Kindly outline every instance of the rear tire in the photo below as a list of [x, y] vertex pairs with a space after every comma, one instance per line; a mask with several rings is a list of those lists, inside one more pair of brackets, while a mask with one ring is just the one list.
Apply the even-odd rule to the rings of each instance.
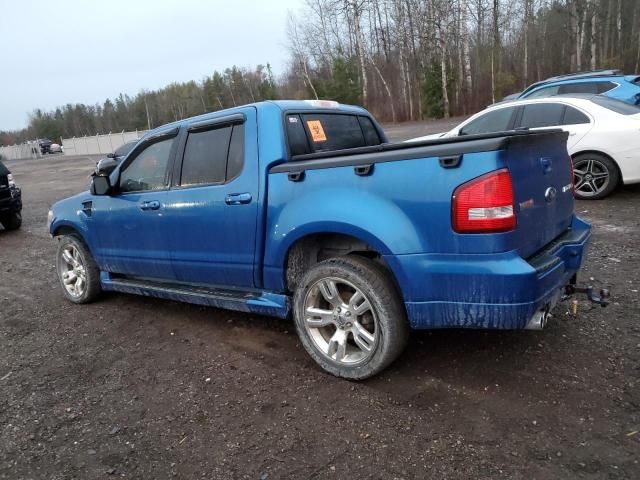
[[56, 268], [61, 286], [66, 298], [74, 303], [81, 304], [93, 302], [101, 293], [100, 274], [99, 269], [86, 245], [74, 234], [61, 237], [58, 247], [56, 259]]
[[20, 212], [15, 212], [6, 215], [0, 218], [0, 222], [6, 230], [10, 231], [12, 230], [16, 230], [20, 228], [22, 224], [22, 217]]
[[298, 334], [305, 349], [321, 368], [335, 376], [353, 380], [361, 380], [376, 375], [392, 363], [403, 351], [408, 338], [409, 328], [403, 302], [388, 271], [373, 261], [356, 256], [346, 256], [326, 260], [311, 267], [303, 277], [294, 295], [294, 318]]
[[575, 192], [575, 198], [582, 200], [596, 200], [604, 198], [611, 194], [620, 183], [620, 173], [615, 162], [608, 157], [597, 153], [585, 153], [573, 157]]

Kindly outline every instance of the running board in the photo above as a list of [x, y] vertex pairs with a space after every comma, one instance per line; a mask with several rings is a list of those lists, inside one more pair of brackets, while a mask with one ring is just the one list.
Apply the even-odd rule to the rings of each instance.
[[219, 289], [201, 286], [166, 283], [157, 281], [117, 277], [113, 278], [108, 272], [101, 272], [100, 277], [102, 289], [106, 291], [112, 291], [147, 296], [225, 309], [285, 318], [289, 315], [290, 307], [290, 301], [289, 296], [267, 292], [240, 290]]

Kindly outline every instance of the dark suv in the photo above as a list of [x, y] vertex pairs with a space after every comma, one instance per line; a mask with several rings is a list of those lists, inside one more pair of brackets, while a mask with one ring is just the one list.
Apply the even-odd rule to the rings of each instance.
[[21, 209], [22, 211], [21, 190], [17, 186], [12, 175], [6, 166], [0, 160], [0, 222], [6, 230], [15, 230], [20, 228], [22, 222]]
[[51, 153], [50, 149], [52, 144], [52, 141], [47, 138], [43, 138], [38, 140], [38, 144], [42, 155]]

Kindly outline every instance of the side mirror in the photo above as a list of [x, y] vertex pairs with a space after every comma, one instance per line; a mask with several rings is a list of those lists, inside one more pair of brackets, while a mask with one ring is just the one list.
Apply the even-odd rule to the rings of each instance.
[[107, 153], [107, 158], [116, 158], [116, 157], [115, 153], [109, 153], [108, 155]]
[[110, 183], [110, 178], [107, 176], [98, 176], [94, 175], [91, 182], [90, 191], [92, 195], [97, 195], [101, 196], [104, 195], [108, 195], [112, 192], [112, 187]]
[[95, 174], [101, 176], [106, 176], [110, 175], [117, 166], [119, 162], [115, 158], [107, 157], [109, 158], [104, 158], [99, 161], [96, 166]]

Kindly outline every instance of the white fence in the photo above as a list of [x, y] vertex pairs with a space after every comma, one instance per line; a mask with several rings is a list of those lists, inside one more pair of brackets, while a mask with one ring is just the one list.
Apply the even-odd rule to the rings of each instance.
[[5, 159], [12, 160], [17, 159], [34, 158], [39, 156], [39, 150], [35, 143], [28, 144], [27, 143], [23, 144], [10, 146], [0, 146], [0, 156]]
[[[148, 130], [137, 131], [104, 134], [100, 135], [68, 138], [66, 139], [61, 139], [64, 153], [66, 155], [105, 155], [112, 152], [125, 143], [141, 138]], [[36, 141], [31, 141], [23, 144], [10, 146], [0, 146], [0, 155], [4, 158], [10, 160], [24, 159], [41, 157], [40, 149]]]
[[136, 131], [129, 132], [112, 133], [101, 135], [68, 138], [61, 140], [65, 155], [82, 155], [105, 154], [113, 152], [122, 145], [130, 141], [136, 140], [142, 137], [148, 131]]

